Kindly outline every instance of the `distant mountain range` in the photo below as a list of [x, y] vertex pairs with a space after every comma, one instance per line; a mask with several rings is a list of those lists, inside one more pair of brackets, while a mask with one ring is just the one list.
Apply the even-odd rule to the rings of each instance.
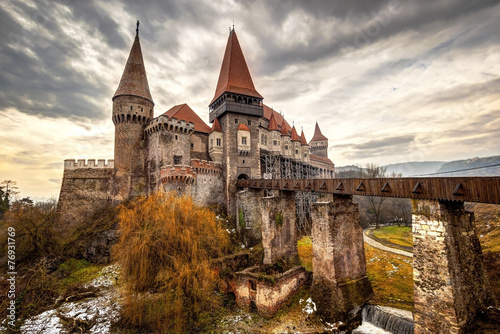
[[[386, 165], [386, 175], [392, 174], [393, 172], [397, 174], [401, 173], [403, 177], [415, 177], [419, 176], [426, 177], [432, 177], [481, 176], [500, 176], [500, 156], [490, 156], [481, 158], [477, 157], [469, 159], [452, 161], [448, 162], [442, 161], [417, 161], [401, 163]], [[336, 167], [336, 172], [359, 171], [364, 168], [358, 166], [351, 165]]]

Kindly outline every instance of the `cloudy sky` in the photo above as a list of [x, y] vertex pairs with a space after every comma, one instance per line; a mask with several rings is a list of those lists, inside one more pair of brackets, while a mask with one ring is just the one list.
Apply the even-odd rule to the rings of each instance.
[[498, 0], [428, 0], [277, 1], [254, 0], [191, 1], [3, 0], [0, 4], [0, 178], [17, 180], [22, 195], [38, 199], [58, 197], [64, 159], [112, 158], [114, 133], [111, 117], [111, 98], [118, 85], [135, 33], [135, 21], [140, 20], [140, 36], [151, 92], [156, 105], [154, 114], [159, 115], [175, 104], [188, 103], [208, 124], [208, 104], [213, 97], [230, 25], [234, 25], [256, 87], [267, 105], [283, 113], [288, 121], [304, 129], [307, 139], [311, 139], [316, 120], [329, 140], [329, 157], [338, 165], [376, 163], [380, 165], [404, 161], [449, 160], [500, 154], [500, 5]]

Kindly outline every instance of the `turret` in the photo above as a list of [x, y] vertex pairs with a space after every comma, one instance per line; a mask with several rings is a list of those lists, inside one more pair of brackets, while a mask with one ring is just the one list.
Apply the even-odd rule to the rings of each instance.
[[112, 118], [115, 128], [114, 164], [116, 175], [116, 186], [114, 193], [116, 199], [123, 200], [133, 195], [140, 194], [144, 192], [146, 182], [145, 159], [146, 146], [144, 136], [144, 125], [153, 118], [154, 108], [154, 103], [149, 88], [139, 38], [139, 22], [137, 22], [136, 34], [124, 71], [117, 89], [112, 99], [113, 103]]
[[282, 151], [282, 155], [286, 157], [291, 157], [292, 153], [292, 144], [290, 135], [288, 130], [287, 127], [284, 117], [282, 122], [281, 129], [281, 133]]
[[293, 126], [291, 134], [292, 149], [291, 156], [292, 158], [297, 160], [301, 160], [301, 153], [302, 149], [301, 148], [301, 144], [300, 139], [295, 128], [295, 126]]
[[321, 131], [317, 122], [316, 123], [314, 135], [310, 142], [309, 143], [310, 147], [310, 151], [312, 155], [320, 156], [321, 157], [328, 158], [328, 138], [324, 136], [321, 132]]
[[271, 151], [274, 154], [280, 154], [281, 152], [281, 135], [278, 127], [273, 113], [271, 116], [268, 127], [271, 139], [270, 145]]
[[309, 158], [309, 146], [307, 143], [303, 130], [300, 137], [301, 149], [301, 160], [305, 163], [309, 163], [310, 159]]
[[223, 135], [222, 130], [218, 121], [216, 117], [213, 123], [211, 131], [209, 134], [209, 155], [213, 161], [220, 164], [222, 162], [223, 148], [222, 143], [223, 139]]

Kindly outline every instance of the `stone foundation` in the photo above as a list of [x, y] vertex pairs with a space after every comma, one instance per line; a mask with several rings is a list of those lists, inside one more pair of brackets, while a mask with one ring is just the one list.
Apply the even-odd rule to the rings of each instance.
[[464, 210], [463, 202], [438, 201], [419, 201], [413, 200], [413, 230], [415, 325], [415, 333], [467, 333], [467, 329], [474, 320], [479, 310], [493, 304], [492, 297], [488, 294], [489, 288], [484, 269], [482, 252], [473, 222], [473, 214]]
[[314, 272], [311, 296], [324, 320], [331, 322], [341, 321], [354, 326], [361, 321], [361, 308], [373, 295], [372, 287], [366, 275], [366, 262], [364, 250], [363, 232], [359, 222], [359, 213], [357, 204], [352, 202], [352, 196], [345, 196], [333, 195], [331, 202], [319, 202], [313, 203], [312, 210], [313, 268]]
[[308, 274], [303, 267], [295, 267], [281, 274], [273, 275], [266, 275], [259, 272], [261, 266], [255, 266], [236, 273], [235, 288], [235, 292], [236, 302], [238, 306], [249, 311], [255, 310], [262, 316], [269, 318], [273, 317], [282, 306], [306, 283]]

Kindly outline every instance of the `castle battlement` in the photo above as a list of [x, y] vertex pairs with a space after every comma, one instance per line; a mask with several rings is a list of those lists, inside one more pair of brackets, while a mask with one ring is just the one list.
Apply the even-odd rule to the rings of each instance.
[[98, 159], [96, 165], [96, 160], [94, 159], [79, 159], [77, 160], [73, 159], [65, 159], [64, 162], [64, 170], [68, 169], [91, 168], [114, 168], [114, 160], [112, 159], [108, 159], [108, 163], [106, 165], [106, 159]]
[[187, 165], [168, 165], [163, 167], [162, 167], [160, 172], [162, 184], [163, 183], [180, 182], [190, 184], [194, 182], [196, 175], [192, 167]]
[[170, 118], [164, 115], [160, 115], [149, 122], [146, 127], [145, 132], [149, 135], [162, 130], [166, 130], [181, 133], [185, 133], [190, 134], [194, 132], [194, 122], [187, 122], [184, 120], [179, 120], [174, 117]]
[[222, 175], [222, 168], [221, 164], [210, 161], [196, 159], [192, 159], [191, 162], [191, 166], [196, 174], [211, 175], [218, 176], [216, 177], [221, 177]]

